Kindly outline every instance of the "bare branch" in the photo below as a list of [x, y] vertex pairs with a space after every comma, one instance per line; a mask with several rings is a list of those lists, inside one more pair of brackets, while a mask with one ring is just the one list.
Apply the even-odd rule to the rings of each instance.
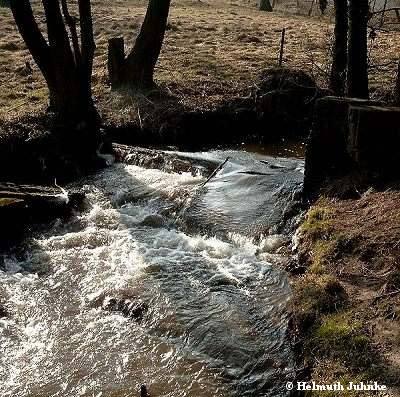
[[48, 38], [50, 46], [57, 56], [61, 62], [68, 62], [73, 60], [73, 56], [70, 44], [68, 35], [62, 16], [58, 0], [42, 0], [43, 6], [45, 11], [47, 27], [48, 31]]
[[66, 24], [69, 28], [71, 36], [71, 39], [73, 47], [75, 59], [77, 65], [80, 64], [81, 60], [81, 53], [79, 45], [78, 36], [76, 26], [76, 19], [70, 15], [68, 8], [67, 1], [68, 0], [61, 0], [61, 4], [62, 10]]
[[395, 8], [390, 8], [384, 9], [377, 11], [370, 12], [369, 15], [373, 15], [380, 14], [392, 11], [400, 11], [400, 7], [393, 7]]

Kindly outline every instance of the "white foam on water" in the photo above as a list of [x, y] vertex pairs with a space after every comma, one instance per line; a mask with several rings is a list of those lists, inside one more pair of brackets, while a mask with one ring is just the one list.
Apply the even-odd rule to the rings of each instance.
[[[147, 383], [153, 396], [234, 396], [237, 390], [249, 390], [253, 387], [262, 387], [277, 370], [265, 367], [253, 377], [246, 367], [261, 365], [269, 354], [279, 361], [288, 356], [284, 335], [287, 319], [283, 315], [290, 290], [283, 274], [256, 257], [257, 245], [250, 239], [234, 233], [225, 241], [213, 236], [190, 234], [155, 222], [150, 226], [141, 223], [168, 207], [179, 207], [204, 179], [186, 174], [177, 175], [131, 166], [116, 165], [87, 180], [85, 188], [90, 205], [87, 211], [32, 242], [23, 258], [9, 255], [4, 258], [4, 271], [0, 272], [0, 295], [4, 300], [9, 317], [0, 321], [0, 395], [5, 397], [52, 396], [136, 396], [141, 383]], [[140, 323], [117, 312], [109, 312], [102, 308], [103, 301], [115, 297], [141, 298], [150, 307]], [[225, 377], [229, 371], [237, 377], [232, 381]]]

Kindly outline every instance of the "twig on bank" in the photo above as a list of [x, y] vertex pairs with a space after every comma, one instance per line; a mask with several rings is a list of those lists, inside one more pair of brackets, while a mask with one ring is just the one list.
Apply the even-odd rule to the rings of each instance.
[[394, 295], [400, 294], [400, 290], [395, 290], [397, 291], [394, 291], [387, 293], [382, 294], [378, 296], [373, 299], [373, 303], [376, 303], [379, 299], [391, 296], [396, 296]]
[[154, 107], [156, 107], [155, 103], [148, 98], [147, 97], [147, 96], [141, 93], [140, 92], [138, 96], [142, 98], [147, 102], [153, 106]]
[[373, 30], [382, 32], [386, 33], [390, 33], [390, 30], [385, 29], [381, 27], [375, 27], [371, 25], [368, 25], [368, 28], [372, 30], [373, 28]]
[[281, 36], [280, 47], [279, 60], [278, 62], [280, 67], [282, 67], [283, 62], [284, 48], [285, 44], [285, 40], [286, 28], [283, 28], [282, 31]]
[[392, 7], [394, 8], [383, 9], [378, 11], [374, 11], [369, 13], [370, 15], [374, 15], [388, 12], [393, 11], [400, 11], [400, 7]]
[[137, 111], [137, 113], [139, 122], [140, 130], [143, 131], [143, 128], [142, 119], [140, 114], [140, 110], [138, 106]]
[[397, 66], [398, 61], [392, 61], [382, 64], [370, 64], [368, 67], [370, 70], [375, 69], [383, 68], [393, 66]]

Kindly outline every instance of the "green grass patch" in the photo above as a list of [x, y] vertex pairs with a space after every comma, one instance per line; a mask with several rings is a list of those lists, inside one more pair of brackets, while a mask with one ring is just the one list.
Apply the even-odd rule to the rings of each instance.
[[339, 360], [346, 367], [359, 373], [363, 371], [369, 371], [374, 357], [372, 346], [371, 338], [364, 330], [361, 323], [354, 319], [351, 312], [343, 312], [325, 316], [320, 326], [316, 327], [310, 340], [313, 350], [317, 357], [334, 359]]
[[326, 269], [325, 267], [329, 258], [334, 254], [337, 244], [335, 240], [327, 240], [329, 241], [322, 240], [318, 240], [313, 244], [312, 248], [311, 263], [308, 271], [315, 274], [320, 275], [324, 274]]
[[344, 307], [347, 303], [347, 295], [341, 284], [332, 276], [319, 276], [311, 274], [307, 274], [303, 279], [298, 281], [294, 288], [294, 296], [293, 303], [296, 310], [297, 323], [300, 329], [304, 332], [309, 331], [313, 326], [321, 321], [320, 319], [323, 314], [333, 313]]
[[303, 243], [303, 254], [308, 266], [308, 272], [318, 275], [322, 275], [329, 272], [329, 267], [344, 255], [352, 250], [354, 243], [352, 239], [342, 233], [335, 230], [335, 211], [326, 206], [323, 204], [317, 205], [310, 209], [305, 220], [300, 228], [300, 237]]
[[331, 221], [334, 215], [333, 211], [325, 207], [319, 206], [315, 206], [309, 210], [307, 216], [300, 229], [301, 233], [306, 235], [313, 240], [320, 239], [326, 239], [332, 233], [332, 228]]

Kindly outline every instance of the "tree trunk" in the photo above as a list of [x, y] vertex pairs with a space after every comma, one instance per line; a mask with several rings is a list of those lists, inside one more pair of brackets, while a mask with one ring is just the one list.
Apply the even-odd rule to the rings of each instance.
[[92, 100], [90, 84], [86, 79], [83, 70], [67, 69], [61, 64], [55, 62], [53, 76], [49, 81], [48, 85], [50, 102], [49, 111], [55, 114], [62, 123], [66, 125], [84, 127], [89, 126], [90, 128], [98, 126], [99, 120], [98, 113]]
[[109, 40], [108, 55], [108, 66], [109, 78], [112, 88], [117, 88], [123, 86], [136, 89], [148, 89], [154, 87], [154, 70], [160, 54], [165, 34], [171, 0], [149, 0], [146, 15], [139, 34], [136, 40], [133, 48], [126, 58], [124, 52], [124, 38], [113, 38]]
[[321, 14], [324, 15], [326, 11], [328, 3], [328, 0], [319, 0], [319, 3]]
[[396, 81], [395, 92], [395, 104], [398, 106], [400, 106], [400, 61], [399, 59], [398, 68], [397, 77]]
[[271, 5], [270, 0], [260, 0], [260, 4], [259, 9], [262, 11], [272, 12], [273, 10], [272, 6]]
[[61, 123], [72, 127], [85, 126], [89, 129], [98, 126], [99, 117], [93, 102], [91, 92], [91, 79], [94, 51], [95, 47], [93, 33], [90, 0], [78, 0], [80, 25], [81, 47], [79, 43], [75, 23], [75, 19], [70, 16], [66, 0], [61, 0], [61, 8], [59, 0], [42, 0], [47, 26], [47, 42], [40, 30], [33, 13], [30, 0], [11, 0], [10, 5], [16, 23], [20, 33], [46, 81], [49, 88], [50, 110], [55, 113]]
[[117, 38], [110, 38], [108, 46], [108, 72], [110, 83], [112, 88], [116, 88], [123, 83], [123, 71], [125, 59], [124, 44], [124, 40], [121, 36]]
[[368, 0], [350, 0], [349, 19], [349, 41], [348, 62], [347, 93], [349, 97], [364, 98], [369, 98], [368, 77], [368, 56], [367, 33], [367, 27], [369, 8]]
[[133, 49], [126, 59], [124, 74], [124, 79], [128, 86], [140, 88], [152, 88], [154, 85], [154, 70], [160, 54], [166, 30], [170, 4], [170, 0], [150, 0], [148, 6], [146, 15], [139, 34], [135, 42]]
[[335, 8], [335, 39], [333, 51], [333, 58], [330, 79], [330, 89], [338, 96], [343, 96], [345, 93], [347, 58], [348, 25], [348, 0], [335, 0], [334, 4]]

